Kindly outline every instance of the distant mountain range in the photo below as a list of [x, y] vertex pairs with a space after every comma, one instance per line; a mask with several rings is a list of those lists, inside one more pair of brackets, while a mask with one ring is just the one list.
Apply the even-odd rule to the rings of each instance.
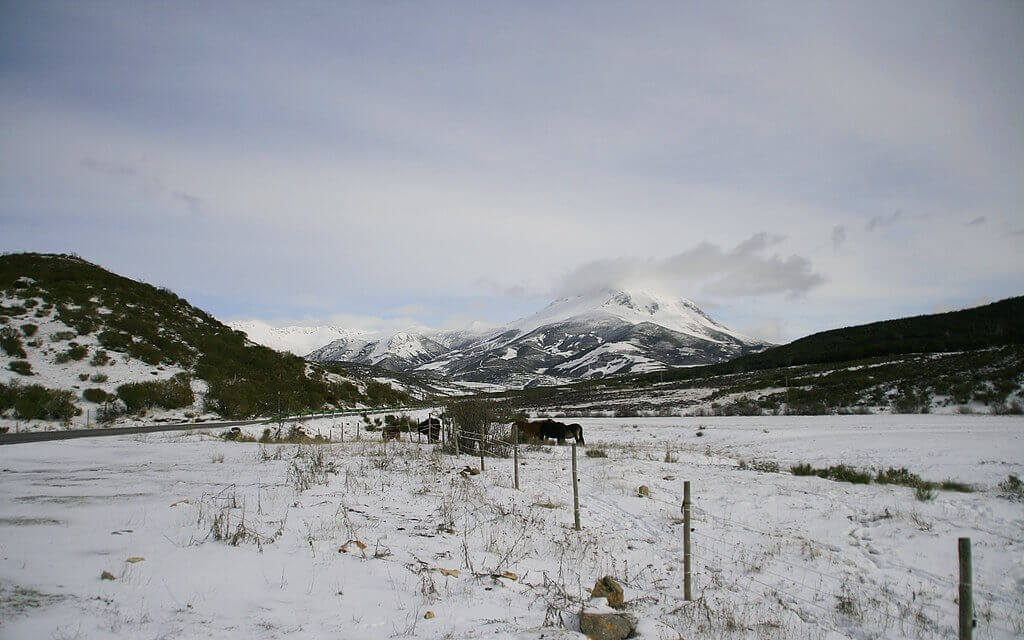
[[[308, 360], [319, 363], [352, 362], [378, 366], [392, 371], [429, 373], [461, 381], [517, 387], [559, 384], [576, 380], [722, 362], [738, 356], [766, 349], [772, 345], [740, 334], [713, 320], [691, 301], [646, 290], [605, 290], [556, 300], [537, 313], [494, 329], [461, 331], [413, 329], [387, 334], [372, 334], [327, 327], [288, 327], [268, 332], [263, 327], [249, 334], [252, 340], [270, 345], [303, 344], [298, 338], [339, 334], [337, 338], [306, 355]], [[246, 332], [245, 325], [236, 324], [232, 327]]]
[[354, 340], [371, 334], [365, 331], [356, 330], [335, 326], [302, 326], [296, 325], [277, 327], [258, 320], [227, 322], [232, 329], [245, 333], [252, 342], [283, 352], [288, 352], [301, 357], [327, 344], [340, 339]]

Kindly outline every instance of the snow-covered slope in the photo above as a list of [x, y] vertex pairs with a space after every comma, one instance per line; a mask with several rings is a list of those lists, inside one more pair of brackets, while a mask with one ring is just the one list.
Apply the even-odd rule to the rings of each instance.
[[281, 351], [291, 352], [296, 355], [304, 356], [312, 351], [337, 340], [357, 340], [362, 337], [370, 335], [368, 332], [335, 326], [293, 326], [276, 327], [259, 320], [249, 320], [225, 323], [231, 328], [246, 333], [249, 339], [256, 343]]
[[446, 375], [458, 380], [514, 386], [551, 384], [618, 373], [649, 371], [672, 366], [686, 366], [719, 362], [768, 345], [731, 330], [711, 319], [691, 301], [646, 290], [604, 290], [554, 301], [539, 312], [497, 328], [459, 332], [413, 329], [388, 335], [339, 339], [307, 356], [311, 361], [324, 362], [345, 360], [383, 366], [398, 371], [414, 370]]

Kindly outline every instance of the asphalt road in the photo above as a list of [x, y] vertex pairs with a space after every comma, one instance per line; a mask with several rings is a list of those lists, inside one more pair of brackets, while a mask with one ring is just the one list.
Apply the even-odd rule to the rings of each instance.
[[110, 436], [157, 432], [218, 428], [265, 423], [270, 421], [261, 419], [255, 420], [191, 423], [179, 423], [129, 427], [116, 427], [97, 429], [83, 429], [60, 431], [42, 431], [0, 434], [0, 445], [71, 439], [76, 438]]

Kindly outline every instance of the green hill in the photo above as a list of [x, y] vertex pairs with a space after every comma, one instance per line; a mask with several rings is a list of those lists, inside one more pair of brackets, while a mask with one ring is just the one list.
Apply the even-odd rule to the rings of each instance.
[[1024, 297], [1016, 297], [979, 307], [952, 312], [896, 319], [820, 332], [759, 353], [746, 355], [721, 364], [673, 370], [630, 377], [632, 383], [690, 379], [705, 376], [763, 370], [796, 365], [838, 363], [864, 359], [918, 353], [943, 353], [1024, 344]]
[[[184, 408], [194, 401], [197, 388], [202, 396], [202, 410], [231, 419], [292, 412], [375, 404], [366, 394], [368, 383], [326, 371], [295, 356], [250, 343], [244, 334], [233, 330], [169, 290], [122, 277], [75, 256], [27, 253], [0, 256], [0, 363], [9, 381], [0, 388], [0, 414], [13, 410], [20, 418], [67, 419], [68, 408], [31, 415], [26, 404], [20, 411], [15, 403], [34, 386], [70, 392], [76, 399], [82, 386], [86, 401], [102, 402], [115, 396], [129, 410]], [[410, 400], [403, 392], [379, 389], [379, 383], [371, 383], [373, 399], [396, 403]], [[123, 383], [112, 390], [110, 380], [117, 371]]]

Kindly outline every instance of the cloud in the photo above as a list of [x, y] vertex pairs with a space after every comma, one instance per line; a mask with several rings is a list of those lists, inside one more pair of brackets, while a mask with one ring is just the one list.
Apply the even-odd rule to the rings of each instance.
[[986, 216], [980, 216], [973, 219], [966, 223], [966, 226], [978, 226], [984, 224], [987, 220]]
[[847, 236], [847, 231], [845, 226], [841, 225], [836, 225], [832, 231], [832, 239], [833, 249], [837, 250], [845, 243]]
[[556, 290], [557, 295], [571, 295], [607, 288], [649, 287], [672, 291], [681, 291], [690, 297], [698, 293], [725, 298], [779, 294], [797, 297], [824, 283], [826, 278], [815, 271], [807, 258], [797, 255], [784, 258], [776, 254], [767, 254], [768, 250], [782, 242], [784, 238], [762, 232], [753, 235], [730, 250], [705, 242], [666, 258], [622, 258], [598, 260], [580, 266], [565, 276]]
[[776, 344], [781, 344], [787, 341], [786, 332], [781, 322], [775, 319], [768, 319], [761, 323], [750, 326], [743, 326], [739, 328], [740, 332], [751, 337], [759, 339]]
[[81, 167], [88, 170], [102, 175], [129, 176], [133, 177], [138, 175], [138, 171], [134, 166], [98, 160], [91, 157], [85, 157], [80, 162]]
[[425, 305], [420, 303], [408, 303], [391, 310], [391, 313], [400, 316], [421, 316], [425, 314], [430, 313], [431, 309]]
[[199, 213], [200, 209], [203, 204], [203, 199], [197, 196], [179, 191], [173, 193], [173, 198], [186, 204], [193, 213]]
[[900, 221], [906, 221], [923, 220], [929, 218], [928, 214], [906, 214], [901, 210], [897, 210], [887, 216], [875, 216], [870, 219], [865, 228], [869, 232], [878, 229], [890, 226]]
[[503, 284], [494, 279], [487, 277], [481, 277], [476, 280], [474, 284], [492, 294], [504, 297], [515, 298], [527, 297], [531, 295], [527, 287], [521, 284]]

